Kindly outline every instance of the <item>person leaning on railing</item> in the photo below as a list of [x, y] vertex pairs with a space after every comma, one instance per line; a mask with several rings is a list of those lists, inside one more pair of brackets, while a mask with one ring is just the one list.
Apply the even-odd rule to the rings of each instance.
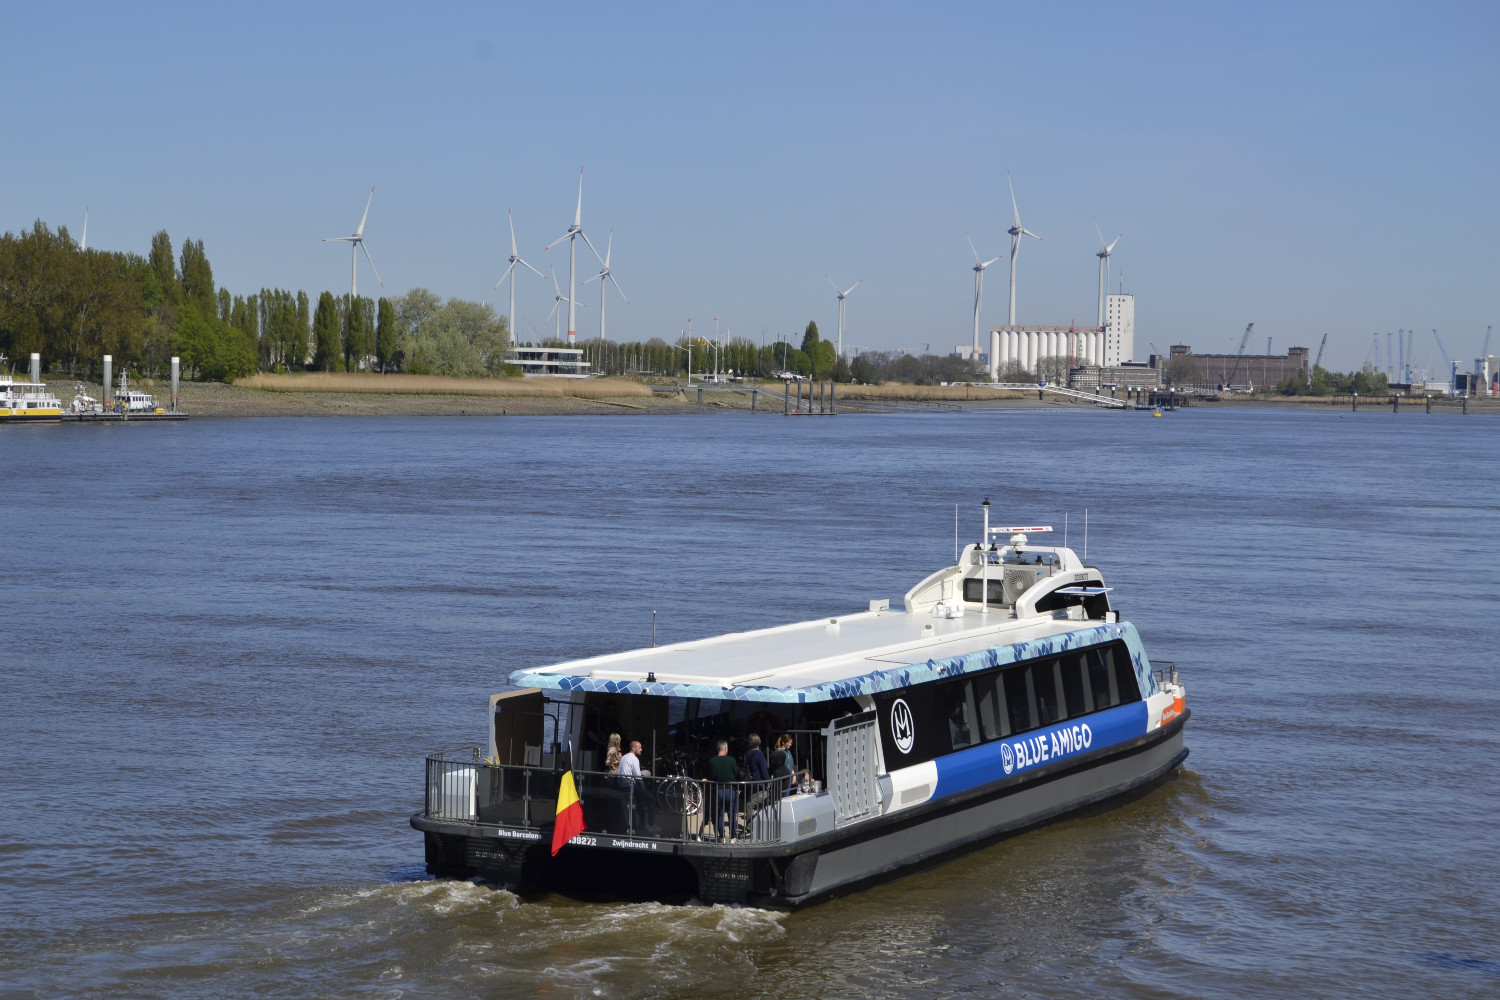
[[720, 738], [717, 742], [717, 754], [708, 761], [708, 781], [713, 782], [714, 814], [713, 820], [715, 831], [719, 839], [725, 839], [724, 829], [725, 825], [724, 814], [727, 809], [732, 833], [736, 832], [738, 821], [739, 792], [737, 786], [739, 779], [739, 763], [728, 753], [728, 741]]

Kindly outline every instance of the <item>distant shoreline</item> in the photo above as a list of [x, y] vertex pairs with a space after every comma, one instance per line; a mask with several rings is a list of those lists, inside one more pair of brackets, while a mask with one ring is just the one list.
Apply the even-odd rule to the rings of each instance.
[[[751, 410], [753, 390], [757, 390], [756, 411], [772, 415], [783, 414], [783, 383], [701, 384], [703, 403], [698, 402], [700, 384], [658, 379], [647, 381], [625, 379], [571, 380], [452, 380], [455, 391], [430, 391], [447, 387], [444, 380], [419, 376], [343, 376], [325, 386], [317, 377], [300, 376], [279, 380], [296, 386], [285, 389], [263, 375], [250, 380], [251, 385], [185, 381], [180, 384], [180, 409], [192, 417], [212, 418], [351, 416], [518, 416], [626, 414], [682, 415]], [[913, 412], [964, 409], [1099, 409], [1089, 402], [1050, 396], [1038, 401], [1034, 392], [994, 390], [967, 386], [924, 386], [889, 383], [877, 386], [839, 385], [835, 395], [836, 410], [843, 413]], [[1216, 403], [1192, 403], [1194, 409], [1260, 407], [1351, 410], [1349, 397], [1227, 397]], [[46, 379], [66, 407], [79, 380]], [[1500, 399], [1469, 398], [1470, 413], [1500, 413]], [[167, 381], [142, 379], [134, 383], [166, 404]], [[1390, 409], [1389, 395], [1360, 398], [1359, 410]], [[1402, 397], [1399, 412], [1426, 412], [1423, 397]], [[1459, 399], [1433, 398], [1433, 411], [1461, 411]], [[102, 387], [82, 381], [84, 391], [99, 398]], [[801, 403], [807, 408], [806, 382]]]

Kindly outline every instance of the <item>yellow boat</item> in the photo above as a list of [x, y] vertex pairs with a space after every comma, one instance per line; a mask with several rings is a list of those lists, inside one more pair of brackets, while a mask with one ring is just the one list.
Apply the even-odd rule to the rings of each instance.
[[0, 375], [0, 422], [40, 422], [60, 420], [63, 411], [61, 402], [43, 382], [16, 381], [12, 375]]
[[1155, 417], [1162, 417], [1163, 415], [1160, 409], [1158, 408], [1153, 411], [1152, 416]]

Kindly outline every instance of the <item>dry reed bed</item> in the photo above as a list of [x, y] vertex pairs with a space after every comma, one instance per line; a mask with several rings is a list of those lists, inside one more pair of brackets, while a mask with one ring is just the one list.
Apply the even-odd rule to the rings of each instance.
[[312, 373], [307, 375], [260, 374], [234, 381], [237, 387], [279, 392], [299, 392], [458, 395], [518, 397], [573, 397], [587, 399], [604, 399], [626, 397], [650, 397], [652, 393], [649, 387], [625, 380], [611, 379], [493, 378], [460, 378], [441, 376], [362, 373]]
[[1001, 390], [984, 387], [959, 385], [941, 386], [924, 386], [896, 383], [888, 383], [879, 385], [840, 385], [837, 390], [837, 398], [852, 400], [927, 401], [951, 401], [1034, 398], [1034, 393], [1018, 390]]

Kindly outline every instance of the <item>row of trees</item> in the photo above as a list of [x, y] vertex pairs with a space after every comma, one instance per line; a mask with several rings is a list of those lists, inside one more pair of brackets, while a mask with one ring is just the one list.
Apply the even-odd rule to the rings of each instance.
[[148, 375], [164, 374], [171, 356], [180, 355], [188, 375], [224, 381], [263, 370], [315, 369], [325, 371], [373, 370], [472, 376], [517, 374], [504, 360], [509, 338], [506, 321], [488, 304], [441, 298], [421, 287], [397, 298], [374, 299], [322, 292], [314, 303], [306, 292], [267, 288], [245, 296], [217, 287], [203, 241], [185, 240], [176, 254], [166, 230], [153, 236], [148, 255], [81, 248], [64, 226], [53, 231], [39, 220], [29, 229], [0, 236], [0, 352], [16, 360], [38, 352], [50, 371], [96, 377], [105, 354]]

